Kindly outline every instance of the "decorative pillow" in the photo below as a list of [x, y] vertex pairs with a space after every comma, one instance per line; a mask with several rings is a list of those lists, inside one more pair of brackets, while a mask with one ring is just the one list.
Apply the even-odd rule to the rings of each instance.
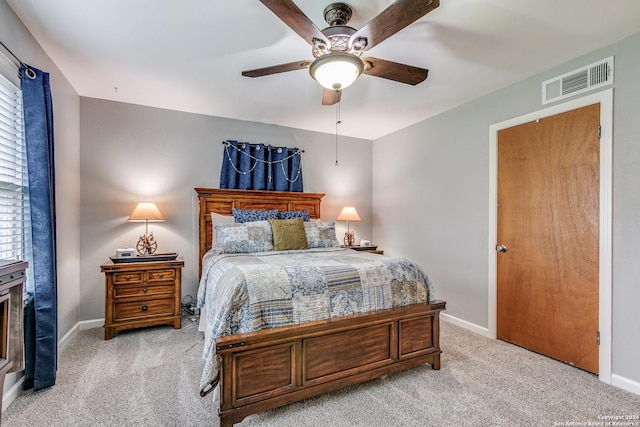
[[279, 219], [279, 212], [277, 209], [271, 210], [247, 210], [232, 208], [232, 212], [236, 223], [242, 223], [260, 221], [267, 221], [270, 219]]
[[216, 243], [216, 231], [215, 226], [225, 224], [234, 224], [235, 220], [233, 216], [229, 215], [222, 215], [217, 213], [211, 212], [212, 226], [212, 246], [215, 247]]
[[273, 247], [271, 226], [268, 221], [256, 221], [254, 222], [215, 225], [216, 239], [215, 247], [220, 249], [225, 253], [247, 253], [272, 251]]
[[279, 218], [282, 219], [289, 219], [302, 218], [304, 222], [305, 221], [310, 221], [310, 218], [308, 210], [304, 209], [306, 210], [296, 211], [292, 211], [280, 212], [279, 214]]
[[311, 221], [303, 223], [305, 230], [307, 242], [309, 248], [317, 248], [338, 247], [340, 246], [336, 236], [335, 227], [335, 222]]
[[295, 218], [293, 219], [270, 219], [269, 222], [272, 229], [274, 250], [278, 251], [307, 249], [308, 247], [303, 218]]

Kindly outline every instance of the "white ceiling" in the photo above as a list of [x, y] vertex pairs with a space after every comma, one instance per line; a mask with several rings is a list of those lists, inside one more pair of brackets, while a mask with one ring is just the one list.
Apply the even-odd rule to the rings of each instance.
[[[336, 131], [336, 106], [321, 106], [322, 88], [303, 70], [257, 78], [242, 77], [240, 71], [312, 58], [311, 47], [257, 0], [6, 0], [80, 95], [84, 96], [331, 133]], [[375, 139], [581, 55], [612, 43], [640, 31], [640, 0], [440, 0], [440, 7], [370, 50], [368, 55], [430, 69], [426, 82], [413, 86], [364, 75], [342, 93], [340, 135]], [[391, 4], [390, 0], [347, 0], [355, 11], [350, 26], [358, 29]], [[297, 4], [321, 30], [327, 25], [322, 16], [323, 9], [332, 0], [295, 0]]]

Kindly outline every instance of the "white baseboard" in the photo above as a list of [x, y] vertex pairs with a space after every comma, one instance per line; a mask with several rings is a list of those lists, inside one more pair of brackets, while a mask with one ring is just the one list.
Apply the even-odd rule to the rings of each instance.
[[100, 327], [104, 326], [104, 319], [93, 319], [95, 320], [81, 321], [77, 323], [59, 340], [58, 345], [58, 358], [62, 350], [66, 345], [71, 338], [74, 337], [78, 330], [83, 330]]
[[640, 382], [635, 381], [615, 374], [611, 374], [611, 385], [617, 387], [635, 394], [640, 396]]
[[25, 379], [24, 374], [11, 388], [4, 393], [2, 400], [2, 411], [4, 412], [11, 403], [18, 397], [21, 392], [23, 388], [23, 384]]
[[79, 330], [83, 330], [96, 328], [100, 328], [104, 326], [104, 318], [99, 318], [101, 319], [96, 319], [78, 322], [77, 325], [79, 328]]
[[[97, 319], [85, 321], [81, 321], [75, 324], [58, 342], [57, 350], [59, 359], [61, 352], [68, 342], [76, 335], [79, 330], [83, 330], [100, 327], [104, 326], [104, 318], [100, 319]], [[3, 394], [2, 399], [2, 409], [3, 411], [19, 396], [23, 389], [23, 384], [25, 378], [23, 374], [12, 387]]]
[[450, 315], [446, 313], [441, 313], [440, 315], [441, 319], [447, 322], [466, 329], [489, 338], [492, 338], [489, 333], [488, 328], [482, 327], [472, 323]]

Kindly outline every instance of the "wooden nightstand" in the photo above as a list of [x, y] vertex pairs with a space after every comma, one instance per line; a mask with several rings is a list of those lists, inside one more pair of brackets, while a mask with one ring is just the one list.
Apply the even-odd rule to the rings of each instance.
[[163, 324], [171, 325], [176, 329], [181, 329], [181, 271], [184, 265], [183, 257], [179, 257], [175, 260], [169, 261], [159, 261], [114, 263], [110, 261], [101, 266], [101, 271], [105, 273], [105, 340], [111, 339], [113, 334], [123, 330]]
[[358, 251], [367, 252], [379, 254], [384, 254], [384, 250], [377, 250], [378, 246], [373, 244], [370, 246], [366, 247], [362, 247], [358, 245], [351, 246], [347, 246], [341, 245], [341, 247], [344, 247], [356, 250]]

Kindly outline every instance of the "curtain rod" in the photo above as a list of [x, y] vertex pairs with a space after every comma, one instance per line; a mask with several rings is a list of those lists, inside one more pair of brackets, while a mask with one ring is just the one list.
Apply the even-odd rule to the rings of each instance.
[[[230, 145], [229, 144], [229, 142], [225, 140], [221, 141], [222, 144], [226, 146]], [[301, 153], [305, 153], [305, 150], [297, 150], [300, 151]], [[247, 143], [250, 145], [251, 145], [251, 143]]]
[[28, 77], [32, 79], [36, 77], [36, 75], [34, 71], [26, 64], [21, 61], [2, 41], [0, 41], [0, 45], [17, 61], [16, 65], [25, 67], [26, 68]]

